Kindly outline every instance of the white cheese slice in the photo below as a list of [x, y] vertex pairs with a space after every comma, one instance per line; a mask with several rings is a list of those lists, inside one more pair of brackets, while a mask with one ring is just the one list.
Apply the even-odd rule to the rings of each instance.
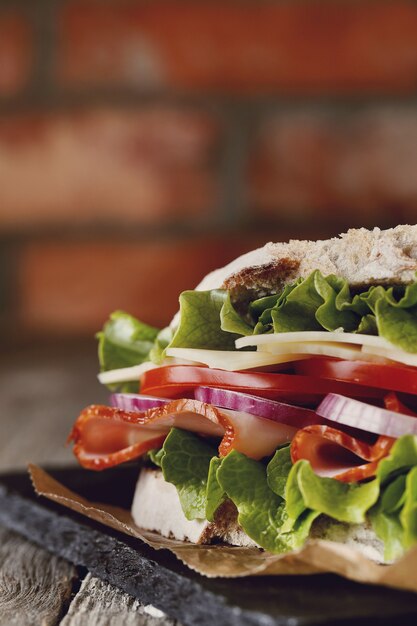
[[417, 367], [417, 354], [409, 353], [402, 350], [395, 349], [391, 349], [387, 350], [382, 348], [363, 346], [362, 349], [362, 354], [367, 355], [371, 353], [381, 358], [387, 359], [407, 365]]
[[205, 365], [212, 368], [230, 371], [244, 370], [268, 366], [306, 358], [301, 355], [289, 354], [272, 354], [265, 352], [248, 352], [226, 351], [184, 348], [169, 348], [167, 352], [167, 357], [159, 366], [149, 362], [127, 368], [122, 368], [99, 373], [98, 378], [99, 382], [106, 385], [127, 382], [138, 381], [142, 374], [154, 368], [170, 365]]
[[312, 331], [266, 334], [239, 338], [236, 342], [236, 347], [256, 346], [258, 352], [273, 354], [297, 355], [302, 354], [320, 355], [343, 359], [379, 362], [383, 360], [389, 360], [417, 367], [417, 354], [410, 353], [398, 348], [384, 338], [377, 336], [348, 333], [341, 331], [330, 332]]
[[130, 367], [117, 369], [99, 373], [97, 377], [98, 377], [99, 382], [106, 385], [109, 384], [124, 382], [138, 381], [140, 376], [147, 371], [156, 368], [157, 366], [151, 362], [144, 362], [144, 363]]
[[235, 344], [238, 349], [242, 347], [290, 343], [318, 342], [335, 343], [343, 343], [365, 345], [388, 349], [392, 349], [393, 345], [384, 338], [377, 336], [360, 334], [348, 333], [341, 331], [327, 332], [329, 331], [298, 331], [300, 332], [277, 333], [246, 336], [236, 340]]
[[171, 365], [185, 365], [189, 364], [189, 361], [171, 358], [166, 358], [163, 362], [157, 365], [149, 361], [143, 363], [139, 365], [102, 372], [97, 375], [99, 382], [106, 385], [116, 383], [138, 381], [142, 374], [150, 370], [160, 367]]
[[361, 346], [353, 344], [349, 345], [333, 342], [301, 342], [297, 343], [291, 343], [264, 345], [258, 346], [258, 352], [266, 354], [272, 354], [279, 355], [283, 353], [290, 355], [318, 355], [338, 358], [348, 360], [354, 360], [366, 358], [361, 351]]
[[376, 362], [385, 359], [417, 367], [417, 355], [400, 350], [382, 337], [339, 332], [304, 331], [302, 332], [268, 334], [238, 338], [235, 347], [256, 346], [258, 351], [246, 352], [183, 348], [167, 348], [167, 359], [159, 365], [148, 362], [135, 366], [99, 373], [98, 378], [100, 383], [108, 385], [123, 382], [138, 381], [142, 374], [157, 367], [176, 364], [193, 365], [205, 365], [212, 368], [234, 371], [255, 369], [308, 358], [314, 355], [331, 357], [347, 360], [358, 360]]
[[292, 353], [290, 349], [287, 353], [272, 354], [265, 351], [248, 352], [226, 351], [201, 349], [181, 348], [168, 348], [166, 352], [167, 356], [182, 360], [194, 365], [202, 364], [212, 368], [233, 371], [244, 370], [269, 366], [301, 359], [309, 357], [300, 354]]

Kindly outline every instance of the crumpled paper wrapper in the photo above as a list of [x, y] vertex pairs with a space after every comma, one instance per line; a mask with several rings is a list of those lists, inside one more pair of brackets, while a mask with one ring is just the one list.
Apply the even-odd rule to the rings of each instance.
[[30, 464], [29, 471], [35, 490], [38, 494], [58, 503], [102, 524], [139, 539], [155, 549], [168, 549], [190, 568], [208, 577], [242, 577], [252, 575], [301, 575], [321, 573], [333, 573], [361, 583], [376, 584], [417, 592], [417, 548], [410, 550], [402, 559], [391, 565], [379, 565], [370, 560], [351, 547], [333, 542], [321, 540], [309, 540], [301, 550], [285, 555], [271, 554], [259, 549], [216, 545], [197, 545], [166, 538], [136, 526], [129, 511], [121, 508], [88, 501], [61, 484], [39, 467]]

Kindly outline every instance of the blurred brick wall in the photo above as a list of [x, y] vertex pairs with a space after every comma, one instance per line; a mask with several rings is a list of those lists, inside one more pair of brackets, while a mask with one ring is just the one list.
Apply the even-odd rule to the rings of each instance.
[[417, 2], [300, 0], [296, 1], [143, 1], [0, 0], [0, 317], [2, 333], [81, 334], [94, 332], [113, 308], [125, 308], [152, 323], [164, 325], [176, 310], [178, 292], [195, 284], [208, 271], [268, 240], [299, 236], [327, 236], [351, 226], [388, 226], [417, 219]]

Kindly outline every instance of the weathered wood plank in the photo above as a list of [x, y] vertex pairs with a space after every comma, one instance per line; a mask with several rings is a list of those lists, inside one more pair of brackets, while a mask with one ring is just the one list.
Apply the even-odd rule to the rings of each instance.
[[[97, 367], [96, 344], [92, 342], [70, 345], [26, 346], [12, 352], [0, 353], [0, 395], [2, 402], [0, 412], [0, 472], [25, 467], [29, 461], [42, 464], [76, 464], [69, 447], [65, 447], [66, 438], [79, 411], [88, 404], [106, 402], [108, 393], [96, 380]], [[0, 626], [55, 625], [71, 596], [71, 577], [76, 573], [71, 565], [45, 552], [14, 534], [0, 528]], [[152, 619], [137, 601], [115, 588], [88, 576], [80, 593], [76, 596], [64, 621], [65, 625], [137, 624], [153, 626], [170, 626], [174, 623], [166, 618]]]
[[84, 580], [78, 593], [73, 600], [65, 617], [60, 626], [98, 626], [174, 626], [179, 623], [169, 619], [162, 613], [151, 607], [144, 607], [139, 601], [106, 583], [88, 574]]
[[59, 621], [61, 616], [69, 602], [76, 571], [72, 565], [61, 559], [48, 553], [40, 548], [21, 538], [16, 534], [0, 527], [0, 626], [55, 626]]

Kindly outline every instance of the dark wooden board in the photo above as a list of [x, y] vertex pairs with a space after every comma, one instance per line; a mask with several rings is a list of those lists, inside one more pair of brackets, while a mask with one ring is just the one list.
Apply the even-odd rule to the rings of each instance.
[[[153, 607], [142, 605], [139, 600], [104, 581], [87, 573], [70, 604], [63, 620], [59, 622], [59, 626], [181, 626], [180, 622], [170, 619], [164, 614]], [[39, 623], [33, 619], [30, 624], [16, 622], [15, 626], [32, 626]], [[28, 543], [25, 539], [21, 539], [26, 543]], [[8, 622], [5, 626], [11, 626]]]
[[[316, 626], [330, 624], [346, 625], [351, 624], [417, 624], [417, 594], [357, 584], [332, 575], [321, 575], [298, 577], [253, 577], [241, 579], [209, 579], [189, 570], [166, 550], [155, 551], [137, 540], [123, 535], [35, 495], [26, 473], [0, 475], [0, 524], [21, 534], [35, 543], [79, 566], [84, 566], [94, 575], [116, 586], [147, 604], [151, 604], [186, 626], [210, 626], [214, 624], [230, 626]], [[96, 473], [74, 468], [50, 471], [56, 478], [79, 493], [95, 500], [129, 507], [137, 474], [137, 467], [127, 467]]]
[[[8, 529], [0, 527], [0, 626], [32, 626], [39, 623], [43, 626], [56, 626], [69, 604], [77, 575], [76, 569], [67, 561], [49, 553], [33, 543], [27, 541], [16, 533]], [[122, 595], [118, 589], [118, 594]]]

